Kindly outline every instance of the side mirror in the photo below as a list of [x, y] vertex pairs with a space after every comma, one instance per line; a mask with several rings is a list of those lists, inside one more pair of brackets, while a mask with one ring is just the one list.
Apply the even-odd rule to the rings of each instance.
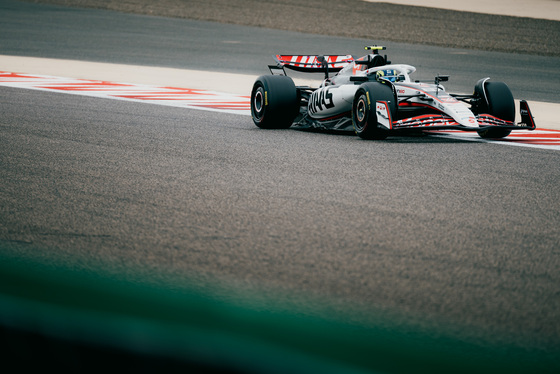
[[444, 75], [440, 76], [438, 73], [438, 76], [435, 77], [435, 84], [437, 85], [441, 82], [445, 82], [449, 80], [449, 76], [448, 75]]

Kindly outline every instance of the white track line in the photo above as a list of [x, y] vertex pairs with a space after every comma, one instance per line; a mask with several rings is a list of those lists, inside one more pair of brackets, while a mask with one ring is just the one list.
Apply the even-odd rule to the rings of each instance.
[[36, 75], [7, 72], [0, 72], [0, 86], [12, 87], [70, 94], [112, 99], [147, 103], [170, 106], [224, 112], [237, 114], [250, 115], [249, 98], [248, 96], [197, 89], [173, 87], [162, 87], [138, 84], [109, 82], [109, 81], [67, 78], [42, 75]]

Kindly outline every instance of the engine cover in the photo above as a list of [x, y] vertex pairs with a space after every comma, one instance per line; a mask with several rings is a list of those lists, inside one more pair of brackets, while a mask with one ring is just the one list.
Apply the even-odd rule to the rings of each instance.
[[309, 100], [308, 107], [308, 113], [310, 117], [317, 119], [322, 119], [331, 117], [351, 111], [353, 99], [358, 87], [357, 85], [342, 85], [340, 86], [325, 86], [318, 89], [313, 92]]

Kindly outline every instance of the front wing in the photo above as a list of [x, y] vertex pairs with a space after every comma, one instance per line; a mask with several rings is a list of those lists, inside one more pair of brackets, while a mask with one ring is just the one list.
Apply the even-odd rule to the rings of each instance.
[[[451, 117], [444, 114], [427, 114], [394, 121], [389, 124], [380, 123], [391, 130], [408, 129], [422, 129], [439, 130], [458, 129], [466, 131], [476, 131], [485, 130], [491, 128], [498, 128], [516, 130], [534, 130], [536, 126], [527, 102], [521, 99], [520, 104], [521, 122], [517, 123], [504, 120], [488, 114], [481, 114], [477, 115], [478, 127], [469, 127], [460, 124]], [[377, 108], [378, 116], [382, 118], [386, 117], [386, 112], [382, 105]]]

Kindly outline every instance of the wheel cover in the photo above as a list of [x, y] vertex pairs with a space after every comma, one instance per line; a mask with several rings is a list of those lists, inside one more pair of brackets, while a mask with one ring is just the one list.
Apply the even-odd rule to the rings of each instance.
[[358, 129], [361, 130], [365, 127], [365, 121], [367, 117], [367, 105], [365, 99], [365, 98], [362, 94], [358, 100], [356, 104], [355, 112], [356, 114], [356, 119], [355, 124]]
[[253, 109], [254, 114], [257, 119], [261, 119], [263, 117], [265, 104], [265, 98], [264, 91], [262, 87], [259, 87], [256, 91], [253, 100]]

